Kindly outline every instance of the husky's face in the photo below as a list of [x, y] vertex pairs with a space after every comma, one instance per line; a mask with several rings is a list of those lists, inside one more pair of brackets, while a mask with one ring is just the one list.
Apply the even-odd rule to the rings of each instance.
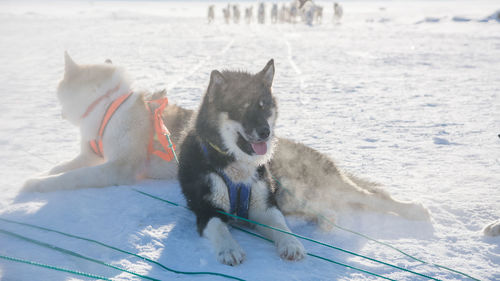
[[62, 108], [62, 116], [75, 125], [79, 125], [83, 114], [91, 103], [108, 89], [117, 85], [112, 85], [113, 83], [117, 84], [116, 79], [117, 68], [111, 64], [81, 65], [77, 65], [65, 52], [65, 71], [63, 79], [59, 83], [57, 91], [57, 96]]
[[218, 114], [220, 135], [226, 148], [237, 157], [242, 158], [246, 158], [251, 161], [259, 161], [265, 158], [269, 158], [272, 152], [274, 129], [276, 118], [276, 103], [271, 90], [272, 83], [274, 75], [274, 63], [272, 59], [262, 71], [254, 75], [242, 72], [237, 72], [225, 71], [221, 73], [217, 71], [212, 71], [211, 80], [207, 93], [208, 97], [208, 101]]

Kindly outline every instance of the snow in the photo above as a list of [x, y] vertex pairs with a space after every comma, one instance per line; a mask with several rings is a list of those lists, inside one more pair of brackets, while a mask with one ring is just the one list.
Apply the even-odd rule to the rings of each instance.
[[[26, 179], [76, 155], [79, 147], [77, 129], [61, 119], [54, 88], [62, 75], [64, 49], [79, 63], [99, 63], [108, 58], [128, 69], [138, 89], [153, 90], [167, 88], [170, 101], [192, 109], [197, 107], [212, 69], [244, 69], [258, 72], [270, 58], [275, 58], [276, 70], [274, 89], [279, 101], [278, 135], [301, 141], [335, 158], [340, 166], [350, 172], [380, 182], [394, 197], [420, 201], [432, 211], [432, 222], [414, 222], [391, 216], [359, 211], [340, 213], [338, 224], [391, 244], [419, 258], [463, 271], [482, 280], [500, 280], [500, 238], [483, 237], [481, 230], [487, 223], [500, 218], [500, 140], [497, 135], [500, 122], [500, 24], [493, 17], [500, 7], [496, 1], [351, 1], [343, 3], [344, 15], [339, 26], [332, 24], [332, 2], [324, 2], [324, 24], [311, 27], [303, 25], [225, 25], [220, 15], [224, 2], [216, 2], [216, 24], [207, 25], [205, 16], [209, 2], [77, 1], [54, 2], [0, 1], [0, 8], [0, 152], [0, 217], [31, 223], [90, 238], [145, 256], [177, 270], [220, 272], [251, 280], [373, 280], [370, 276], [310, 257], [298, 263], [282, 261], [271, 244], [234, 230], [233, 235], [247, 253], [247, 260], [238, 267], [228, 267], [217, 262], [208, 242], [196, 234], [195, 219], [190, 212], [141, 195], [134, 188], [180, 203], [185, 204], [177, 181], [143, 181], [136, 185], [60, 192], [23, 194], [18, 191]], [[445, 280], [467, 280], [461, 276], [416, 262], [391, 249], [338, 229], [324, 234], [315, 224], [296, 217], [288, 217], [293, 232]], [[142, 260], [95, 245], [55, 234], [0, 221], [0, 228], [40, 240], [162, 280], [221, 280], [221, 277], [176, 275]], [[118, 280], [137, 280], [130, 275], [0, 234], [0, 254], [27, 259], [105, 276]], [[73, 275], [0, 260], [0, 280], [88, 280]], [[417, 280], [413, 275], [309, 243], [303, 242], [309, 252], [369, 270], [397, 280]], [[243, 8], [255, 2], [239, 2]]]

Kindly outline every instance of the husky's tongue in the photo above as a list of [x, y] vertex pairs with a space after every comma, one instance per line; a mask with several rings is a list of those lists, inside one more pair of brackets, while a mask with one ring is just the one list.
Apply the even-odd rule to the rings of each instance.
[[257, 155], [262, 155], [266, 154], [267, 150], [267, 146], [266, 142], [260, 142], [256, 143], [251, 143], [251, 145], [254, 151]]

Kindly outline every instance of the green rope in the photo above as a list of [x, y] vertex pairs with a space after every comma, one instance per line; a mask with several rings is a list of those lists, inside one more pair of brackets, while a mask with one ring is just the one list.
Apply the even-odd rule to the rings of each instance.
[[[412, 271], [398, 266], [394, 265], [365, 256], [340, 248], [309, 238], [276, 228], [247, 219], [234, 215], [221, 211], [216, 211], [225, 215], [257, 225], [294, 236], [301, 239], [305, 240], [324, 246], [334, 249], [356, 256], [369, 260], [382, 264], [404, 271], [430, 279], [438, 281], [442, 281], [439, 279], [437, 279], [430, 276]], [[135, 189], [134, 190], [142, 194], [150, 197], [167, 203], [175, 206], [179, 206], [183, 207], [177, 203], [167, 200], [161, 198]], [[185, 207], [183, 208], [189, 209]]]
[[72, 270], [64, 268], [48, 265], [37, 262], [27, 260], [23, 259], [0, 255], [0, 258], [3, 259], [10, 261], [27, 264], [44, 268], [59, 271], [73, 274], [95, 279], [111, 281], [111, 279], [104, 277], [79, 271]]
[[297, 238], [311, 242], [320, 245], [340, 251], [345, 253], [359, 257], [378, 263], [391, 267], [417, 275], [433, 280], [439, 281], [443, 281], [442, 280], [423, 274], [401, 267], [388, 263], [366, 256], [350, 251], [322, 242], [303, 236], [284, 230], [270, 226], [251, 220], [235, 215], [222, 211], [217, 211], [218, 213], [223, 214], [230, 217], [257, 225], [274, 230], [280, 232], [293, 236]]
[[390, 244], [383, 242], [377, 240], [361, 233], [345, 228], [334, 223], [330, 221], [322, 215], [320, 215], [321, 219], [322, 219], [331, 224], [335, 227], [350, 233], [357, 235], [366, 239], [385, 246], [397, 251], [406, 256], [423, 264], [431, 265], [432, 266], [450, 271], [451, 272], [456, 273], [469, 278], [476, 281], [481, 281], [481, 280], [471, 276], [468, 274], [448, 267], [434, 263], [425, 261], [417, 258], [401, 250]]
[[228, 279], [238, 280], [240, 281], [244, 281], [244, 279], [239, 278], [232, 276], [220, 273], [208, 272], [188, 272], [172, 269], [156, 261], [150, 259], [146, 257], [123, 250], [106, 244], [95, 240], [74, 235], [51, 229], [31, 224], [19, 222], [7, 219], [1, 218], [0, 217], [0, 221], [16, 224], [33, 228], [46, 231], [56, 233], [65, 236], [93, 243], [119, 252], [134, 256], [141, 259], [157, 265], [166, 270], [177, 274], [194, 275], [210, 275], [224, 277]]
[[[409, 254], [401, 250], [390, 244], [383, 242], [377, 240], [366, 235], [347, 228], [341, 226], [331, 221], [323, 215], [319, 214], [318, 216], [323, 220], [333, 226], [344, 231], [354, 234], [379, 244], [390, 248], [410, 258], [423, 264], [430, 265], [456, 273], [469, 278], [476, 281], [480, 281], [480, 280], [469, 275], [465, 273], [445, 266], [430, 262], [425, 261]], [[293, 196], [295, 200], [299, 201], [300, 204], [305, 205], [301, 200], [297, 199], [293, 193], [293, 192], [286, 188], [281, 183], [277, 178], [273, 176], [274, 181], [279, 185], [281, 189], [285, 190], [289, 195]]]
[[[307, 253], [307, 255], [315, 258], [323, 260], [352, 269], [371, 275], [373, 275], [380, 278], [388, 280], [397, 281], [394, 279], [388, 278], [381, 275], [364, 270], [356, 267], [341, 263], [321, 256], [310, 253]], [[274, 243], [274, 241], [256, 233], [246, 230], [237, 226], [233, 226], [233, 228], [246, 233], [254, 236], [272, 243]]]
[[169, 144], [169, 147], [171, 150], [177, 163], [178, 165], [179, 163], [179, 162], [176, 152], [174, 148], [174, 146], [170, 138], [170, 134], [166, 134], [167, 139]]
[[0, 233], [2, 233], [31, 243], [63, 253], [69, 255], [73, 256], [93, 262], [108, 267], [124, 272], [131, 274], [144, 279], [155, 281], [160, 281], [160, 280], [136, 273], [104, 262], [88, 257], [82, 255], [72, 251], [58, 247], [54, 245], [50, 244], [37, 240], [29, 238], [25, 236], [1, 229], [0, 228]]

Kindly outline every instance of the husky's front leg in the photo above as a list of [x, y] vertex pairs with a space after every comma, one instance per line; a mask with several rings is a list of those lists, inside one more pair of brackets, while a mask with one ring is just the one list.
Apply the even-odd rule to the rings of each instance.
[[[258, 181], [252, 188], [252, 194], [249, 215], [249, 219], [289, 232], [291, 232], [286, 223], [284, 216], [277, 206], [268, 204], [274, 200], [269, 200], [272, 195], [265, 181]], [[277, 248], [279, 254], [283, 259], [290, 260], [300, 260], [304, 258], [306, 253], [302, 244], [294, 236], [257, 225], [257, 230], [270, 239], [273, 240]]]
[[[257, 226], [257, 230], [270, 239], [273, 240], [277, 248], [278, 253], [280, 257], [287, 260], [296, 261], [303, 259], [306, 253], [304, 248], [297, 238], [288, 234], [267, 228], [268, 227]], [[276, 206], [273, 206], [264, 210], [254, 210], [250, 212], [250, 219], [269, 226], [289, 232], [291, 231], [286, 224], [284, 216]]]
[[230, 233], [226, 224], [221, 219], [217, 217], [212, 217], [208, 222], [203, 232], [203, 236], [210, 240], [213, 246], [217, 256], [218, 261], [224, 264], [232, 266], [238, 265], [242, 263], [245, 258], [245, 254], [241, 247], [238, 244], [232, 237]]
[[[212, 174], [208, 178], [207, 186], [210, 190], [209, 202], [198, 203], [206, 207], [200, 208], [195, 211], [197, 218], [197, 223], [201, 234], [205, 237], [210, 240], [213, 246], [219, 262], [229, 265], [234, 266], [242, 263], [245, 257], [245, 253], [235, 240], [232, 237], [228, 229], [227, 224], [218, 217], [206, 215], [212, 213], [212, 215], [216, 214], [216, 208], [227, 211], [229, 210], [229, 196], [226, 185], [220, 176]], [[215, 209], [213, 204], [217, 206]]]

